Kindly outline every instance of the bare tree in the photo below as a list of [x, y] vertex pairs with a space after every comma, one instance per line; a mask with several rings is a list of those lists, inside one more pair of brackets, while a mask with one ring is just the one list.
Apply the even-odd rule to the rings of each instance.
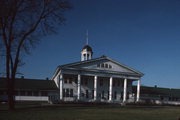
[[6, 74], [8, 91], [8, 97], [9, 109], [13, 110], [14, 108], [14, 84], [18, 66], [19, 66], [21, 61], [20, 57], [21, 57], [22, 53], [29, 53], [31, 48], [39, 41], [40, 37], [56, 32], [58, 25], [58, 24], [62, 24], [65, 20], [63, 15], [65, 11], [71, 8], [69, 1], [65, 0], [0, 0], [0, 43], [2, 43], [5, 49], [6, 70]]

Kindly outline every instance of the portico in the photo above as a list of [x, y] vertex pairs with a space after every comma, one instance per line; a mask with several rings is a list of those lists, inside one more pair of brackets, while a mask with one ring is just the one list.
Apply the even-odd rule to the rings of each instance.
[[[81, 73], [77, 74], [72, 74], [72, 70], [70, 73], [63, 73], [63, 70], [61, 74], [59, 74], [60, 98], [60, 100], [71, 101], [82, 101], [91, 102], [95, 101], [112, 102], [127, 102], [127, 99], [132, 99], [128, 97], [130, 96], [128, 95], [132, 94], [132, 89], [131, 89], [133, 80], [134, 81], [138, 81], [137, 88], [137, 94], [136, 98], [135, 96], [133, 97], [137, 99], [135, 100], [134, 98], [134, 101], [138, 102], [139, 101], [140, 89], [140, 79], [134, 77], [134, 79], [131, 78], [133, 77], [121, 76], [117, 77], [117, 74], [114, 78], [114, 76], [110, 74], [109, 75], [107, 74], [103, 76], [102, 74], [100, 75], [99, 76], [97, 72], [95, 75], [91, 75], [91, 73], [86, 73], [87, 75]], [[67, 89], [70, 88], [73, 90], [73, 95], [70, 97], [71, 96], [66, 94], [70, 94], [71, 94], [69, 89], [68, 92], [70, 93], [67, 93], [66, 89]], [[64, 93], [63, 91], [64, 89]]]

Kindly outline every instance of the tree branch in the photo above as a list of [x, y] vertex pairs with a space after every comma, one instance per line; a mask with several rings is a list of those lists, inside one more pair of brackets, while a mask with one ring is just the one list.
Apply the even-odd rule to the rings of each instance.
[[18, 65], [19, 60], [19, 56], [21, 48], [22, 45], [24, 41], [27, 37], [29, 35], [35, 31], [40, 22], [43, 18], [42, 16], [43, 16], [45, 8], [45, 3], [42, 11], [42, 12], [39, 17], [37, 21], [32, 28], [27, 31], [29, 32], [26, 32], [20, 41], [18, 46], [15, 59], [13, 71], [16, 72], [17, 67]]

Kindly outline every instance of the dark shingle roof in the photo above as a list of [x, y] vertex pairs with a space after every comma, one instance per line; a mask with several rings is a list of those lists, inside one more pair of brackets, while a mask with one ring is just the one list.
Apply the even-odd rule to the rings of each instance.
[[[168, 96], [176, 97], [180, 97], [180, 89], [175, 89], [165, 88], [153, 87], [145, 86], [141, 86], [140, 91], [141, 96], [143, 94], [155, 95]], [[136, 86], [133, 86], [133, 93], [136, 93]]]
[[[54, 81], [52, 80], [44, 80], [32, 79], [20, 78], [16, 78], [15, 83], [15, 89], [28, 90], [56, 90], [58, 89]], [[0, 78], [0, 89], [7, 89], [7, 82], [6, 78]]]
[[85, 45], [82, 50], [86, 49], [88, 51], [93, 52], [91, 47], [89, 45]]

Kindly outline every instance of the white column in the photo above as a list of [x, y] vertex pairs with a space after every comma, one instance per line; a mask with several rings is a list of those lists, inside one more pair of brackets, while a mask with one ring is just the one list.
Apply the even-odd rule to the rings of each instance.
[[97, 76], [94, 76], [94, 94], [93, 92], [94, 96], [94, 101], [98, 100], [97, 99]]
[[78, 88], [77, 95], [77, 99], [80, 100], [81, 90], [81, 75], [78, 74]]
[[124, 82], [124, 89], [123, 93], [124, 91], [123, 96], [123, 102], [126, 102], [127, 90], [127, 79], [125, 77]]
[[63, 74], [60, 74], [59, 77], [59, 84], [60, 96], [60, 100], [64, 99], [63, 98]]
[[83, 57], [83, 53], [81, 53], [81, 61], [84, 61]]
[[92, 59], [92, 56], [90, 52], [89, 55], [89, 59]]
[[86, 60], [88, 60], [88, 53], [86, 53]]
[[137, 93], [136, 102], [138, 102], [140, 97], [140, 80], [138, 80], [137, 83]]
[[109, 101], [113, 100], [112, 99], [112, 85], [113, 79], [114, 78], [110, 77], [109, 90]]

